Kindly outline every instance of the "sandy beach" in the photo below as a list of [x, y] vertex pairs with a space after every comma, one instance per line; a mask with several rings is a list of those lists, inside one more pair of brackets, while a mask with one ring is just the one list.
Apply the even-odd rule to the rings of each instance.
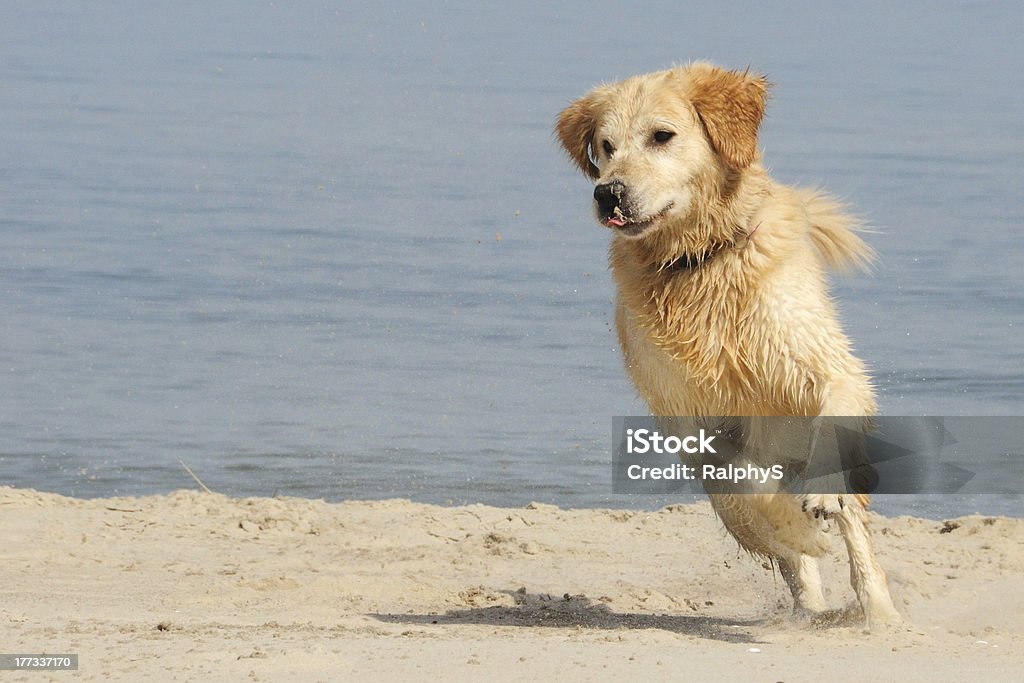
[[[840, 615], [830, 624], [797, 623], [790, 615], [790, 596], [780, 576], [738, 549], [705, 504], [671, 506], [660, 511], [566, 510], [539, 504], [513, 510], [482, 506], [440, 507], [399, 500], [337, 503], [291, 498], [233, 499], [216, 494], [182, 490], [165, 496], [80, 500], [31, 490], [0, 488], [0, 613], [0, 651], [8, 653], [78, 653], [78, 672], [2, 672], [1, 680], [202, 680], [206, 681], [461, 680], [615, 679], [796, 681], [854, 676], [858, 681], [1019, 680], [1024, 654], [1024, 520], [975, 516], [943, 521], [872, 516], [875, 543], [906, 625], [893, 631], [866, 634], [859, 619]], [[823, 561], [828, 600], [838, 610], [853, 604], [844, 552]]]

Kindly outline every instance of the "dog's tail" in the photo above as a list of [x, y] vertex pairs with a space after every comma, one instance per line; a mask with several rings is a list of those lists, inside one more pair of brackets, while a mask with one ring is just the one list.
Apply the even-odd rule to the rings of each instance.
[[817, 190], [801, 188], [798, 192], [803, 202], [811, 227], [809, 234], [812, 242], [827, 265], [838, 270], [845, 271], [856, 269], [867, 271], [875, 260], [875, 252], [857, 233], [865, 230], [857, 219], [846, 213], [843, 205], [829, 196]]

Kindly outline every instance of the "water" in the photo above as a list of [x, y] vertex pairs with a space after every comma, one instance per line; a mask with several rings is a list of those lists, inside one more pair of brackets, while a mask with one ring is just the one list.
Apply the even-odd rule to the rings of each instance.
[[[849, 201], [882, 233], [870, 238], [883, 257], [877, 275], [836, 283], [846, 327], [877, 379], [883, 409], [890, 414], [1019, 415], [1024, 388], [1020, 336], [1024, 321], [1021, 172], [1024, 62], [1018, 36], [1024, 12], [1016, 2], [913, 3], [780, 8], [582, 3], [491, 6], [398, 1], [375, 9], [326, 3], [7, 3], [0, 16], [0, 482], [82, 496], [155, 493], [195, 485], [179, 463], [185, 462], [213, 489], [235, 495], [299, 495], [330, 499], [400, 497], [444, 503], [648, 506], [661, 502], [610, 495], [611, 416], [644, 413], [623, 375], [611, 324], [611, 287], [605, 265], [606, 233], [590, 223], [587, 182], [571, 170], [550, 133], [556, 112], [593, 84], [698, 58], [764, 70], [777, 85], [762, 136], [767, 162], [781, 181], [822, 185]], [[881, 500], [880, 510], [942, 516], [975, 511], [1021, 515], [1019, 496]]]

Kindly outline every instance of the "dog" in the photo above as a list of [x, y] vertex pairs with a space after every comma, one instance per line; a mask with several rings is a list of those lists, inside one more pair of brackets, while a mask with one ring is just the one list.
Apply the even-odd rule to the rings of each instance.
[[[762, 165], [757, 136], [767, 103], [769, 84], [763, 76], [698, 62], [597, 87], [560, 112], [554, 133], [574, 164], [595, 183], [592, 200], [597, 221], [612, 230], [609, 263], [617, 289], [616, 329], [628, 374], [653, 416], [740, 416], [750, 430], [760, 416], [852, 416], [868, 423], [876, 408], [873, 389], [862, 362], [852, 353], [829, 296], [825, 269], [867, 268], [874, 254], [857, 233], [857, 223], [838, 202], [819, 191], [786, 186], [773, 180]], [[776, 563], [793, 596], [795, 612], [811, 616], [827, 611], [817, 561], [829, 548], [826, 519], [836, 521], [850, 557], [851, 582], [869, 627], [899, 622], [884, 572], [875, 557], [866, 523], [867, 493], [791, 493], [786, 491], [743, 494], [709, 491], [710, 503], [728, 531], [746, 551]]]

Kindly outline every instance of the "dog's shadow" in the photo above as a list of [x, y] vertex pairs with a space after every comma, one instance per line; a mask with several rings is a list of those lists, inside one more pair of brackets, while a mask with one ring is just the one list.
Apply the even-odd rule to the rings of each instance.
[[581, 628], [612, 631], [618, 630], [656, 629], [714, 640], [736, 643], [759, 643], [750, 632], [749, 628], [765, 623], [764, 620], [740, 620], [697, 615], [681, 615], [614, 612], [606, 603], [580, 595], [559, 597], [546, 594], [530, 594], [521, 589], [517, 591], [499, 591], [513, 598], [515, 605], [475, 606], [447, 611], [442, 614], [369, 614], [380, 621], [392, 623], [449, 625], [466, 624], [497, 626], [566, 628]]

